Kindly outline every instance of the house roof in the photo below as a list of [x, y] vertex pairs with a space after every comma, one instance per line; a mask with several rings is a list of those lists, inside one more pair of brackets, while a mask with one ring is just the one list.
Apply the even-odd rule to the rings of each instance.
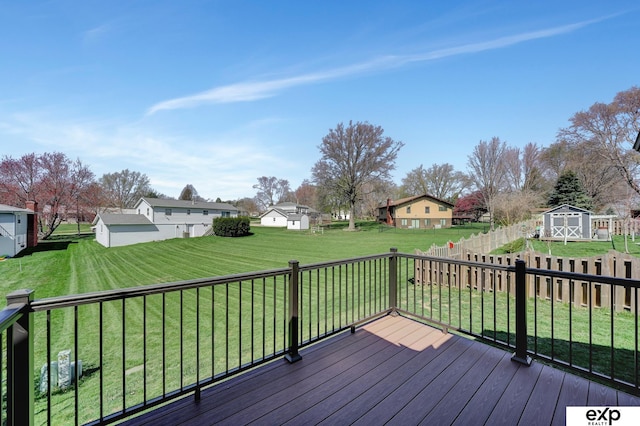
[[231, 204], [225, 203], [208, 202], [184, 200], [174, 200], [154, 198], [143, 197], [136, 203], [135, 208], [137, 208], [142, 201], [144, 201], [153, 207], [180, 208], [197, 208], [215, 210], [220, 210], [237, 211], [238, 209]]
[[[427, 194], [423, 194], [415, 196], [408, 197], [396, 200], [390, 200], [389, 205], [394, 207], [410, 203], [423, 198], [430, 199], [434, 201], [439, 203], [444, 204], [453, 208], [455, 205], [449, 202], [432, 196]], [[386, 202], [383, 204], [379, 205], [379, 208], [386, 208], [387, 204]]]
[[99, 213], [95, 220], [94, 219], [94, 224], [98, 222], [99, 219], [101, 219], [105, 225], [154, 225], [146, 216], [138, 214], [119, 214]]
[[288, 217], [288, 213], [280, 209], [275, 207], [271, 207], [264, 213], [259, 217], [261, 218], [272, 212], [272, 211], [277, 213], [284, 217]]
[[0, 204], [0, 213], [17, 213], [17, 212], [21, 213], [34, 214], [33, 210], [15, 207], [3, 204]]

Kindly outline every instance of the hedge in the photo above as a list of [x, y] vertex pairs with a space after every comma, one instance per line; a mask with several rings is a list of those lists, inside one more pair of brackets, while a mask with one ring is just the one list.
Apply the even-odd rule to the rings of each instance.
[[213, 221], [213, 231], [215, 235], [227, 237], [237, 237], [249, 235], [250, 231], [250, 218], [245, 216], [238, 217], [225, 217], [215, 218]]

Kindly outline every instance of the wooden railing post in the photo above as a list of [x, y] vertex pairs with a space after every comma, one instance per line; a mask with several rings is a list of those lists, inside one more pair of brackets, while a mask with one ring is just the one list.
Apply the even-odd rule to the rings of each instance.
[[296, 260], [290, 260], [289, 265], [291, 270], [289, 278], [289, 286], [288, 290], [289, 294], [289, 304], [288, 308], [289, 314], [288, 332], [289, 342], [289, 348], [285, 358], [291, 363], [298, 361], [302, 359], [298, 351], [299, 347], [298, 333], [299, 329], [298, 307], [299, 301], [298, 302], [299, 262]]
[[391, 256], [389, 262], [389, 303], [391, 310], [391, 315], [397, 315], [397, 252], [397, 248], [390, 248]]
[[522, 260], [516, 260], [515, 265], [515, 283], [516, 287], [515, 291], [516, 329], [516, 349], [511, 359], [513, 361], [529, 366], [532, 361], [528, 354], [527, 341], [527, 305], [526, 282], [526, 263]]
[[7, 305], [24, 305], [23, 314], [9, 330], [7, 336], [7, 425], [34, 425], [34, 387], [33, 383], [34, 353], [34, 340], [33, 315], [30, 311], [30, 305], [34, 297], [34, 290], [18, 290], [6, 295]]

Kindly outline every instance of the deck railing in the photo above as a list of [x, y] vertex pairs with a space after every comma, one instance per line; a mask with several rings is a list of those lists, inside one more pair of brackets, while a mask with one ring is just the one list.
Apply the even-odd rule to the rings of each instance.
[[[638, 281], [530, 269], [522, 261], [511, 265], [497, 265], [397, 253], [393, 248], [391, 253], [306, 265], [291, 260], [287, 268], [212, 278], [35, 300], [31, 291], [18, 291], [8, 296], [8, 305], [0, 314], [3, 353], [1, 393], [6, 402], [1, 420], [9, 424], [91, 424], [112, 423], [190, 393], [198, 400], [202, 388], [260, 364], [283, 357], [293, 363], [300, 358], [299, 348], [384, 314], [405, 314], [448, 329], [476, 336], [514, 350], [514, 361], [528, 363], [531, 356], [545, 358], [638, 391], [638, 314], [594, 307], [588, 300], [584, 307], [526, 296], [527, 281], [539, 279], [566, 280], [577, 286], [606, 284], [631, 288], [636, 299]], [[496, 291], [497, 286], [505, 286], [505, 291]], [[602, 327], [607, 341], [602, 342]]]

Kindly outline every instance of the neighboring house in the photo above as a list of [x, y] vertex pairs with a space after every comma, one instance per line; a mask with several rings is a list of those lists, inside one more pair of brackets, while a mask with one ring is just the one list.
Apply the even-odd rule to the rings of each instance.
[[395, 200], [387, 200], [386, 204], [378, 207], [379, 217], [379, 221], [399, 228], [418, 229], [427, 229], [451, 227], [452, 223], [452, 218], [454, 205], [446, 201], [445, 201], [426, 194]]
[[167, 200], [143, 197], [134, 206], [134, 214], [120, 214], [100, 213], [93, 222], [97, 241], [106, 247], [110, 247], [175, 238], [199, 237], [205, 235], [211, 228], [213, 220], [218, 217], [238, 217], [238, 209], [227, 203], [197, 202], [181, 200]]
[[290, 202], [284, 202], [271, 207], [264, 213], [260, 217], [260, 222], [262, 226], [286, 227], [290, 229], [288, 222], [288, 218], [293, 215], [307, 215], [307, 227], [302, 229], [308, 229], [309, 216], [313, 216], [317, 215], [317, 212], [309, 207]]
[[6, 256], [13, 257], [27, 247], [32, 247], [37, 245], [36, 206], [35, 202], [28, 202], [28, 208], [26, 209], [0, 204], [0, 256]]
[[277, 208], [273, 207], [268, 210], [264, 214], [260, 216], [260, 223], [262, 226], [283, 227], [287, 227], [287, 218], [288, 214], [284, 211]]
[[287, 229], [292, 230], [305, 230], [309, 229], [309, 216], [306, 214], [292, 214], [287, 217]]
[[593, 237], [592, 230], [591, 217], [592, 213], [588, 210], [566, 204], [550, 209], [543, 213], [543, 229], [540, 238], [544, 239], [570, 241], [589, 240]]

